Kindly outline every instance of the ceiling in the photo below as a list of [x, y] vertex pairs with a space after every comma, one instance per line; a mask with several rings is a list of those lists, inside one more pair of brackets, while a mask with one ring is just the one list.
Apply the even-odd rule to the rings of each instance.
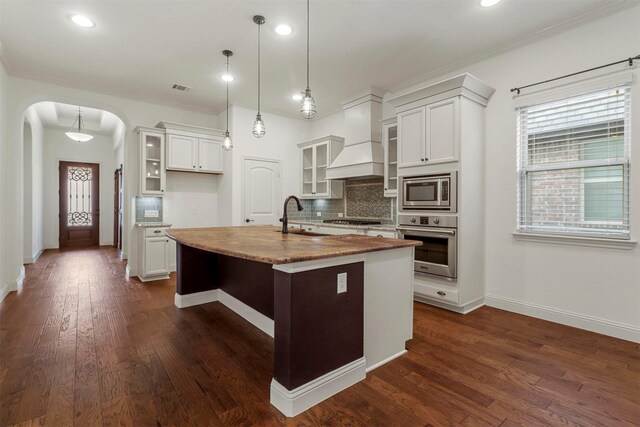
[[[41, 102], [34, 105], [33, 107], [43, 123], [44, 127], [63, 129], [67, 130], [73, 126], [77, 126], [76, 120], [78, 115], [78, 106], [53, 102]], [[115, 115], [109, 112], [102, 110], [85, 107], [81, 107], [81, 111], [83, 126], [88, 132], [92, 134], [113, 135], [122, 121]]]
[[[225, 86], [219, 77], [224, 69], [223, 49], [232, 49], [231, 68], [236, 80], [230, 84], [231, 103], [252, 108], [256, 105], [257, 27], [252, 21], [252, 15], [261, 14], [267, 18], [262, 31], [262, 110], [298, 117], [298, 105], [290, 96], [305, 88], [305, 2], [300, 0], [118, 1], [61, 1], [0, 0], [0, 40], [3, 46], [1, 58], [11, 74], [199, 111], [217, 113], [225, 108]], [[505, 0], [490, 8], [480, 7], [479, 0], [313, 0], [311, 4], [311, 88], [318, 104], [318, 117], [340, 110], [340, 102], [372, 85], [390, 90], [402, 83], [451, 69], [639, 3], [634, 0]], [[93, 29], [85, 29], [74, 25], [68, 17], [75, 12], [85, 14], [97, 23]], [[283, 22], [293, 26], [293, 34], [286, 37], [275, 35], [275, 25]], [[193, 88], [187, 92], [179, 92], [170, 88], [176, 82]]]

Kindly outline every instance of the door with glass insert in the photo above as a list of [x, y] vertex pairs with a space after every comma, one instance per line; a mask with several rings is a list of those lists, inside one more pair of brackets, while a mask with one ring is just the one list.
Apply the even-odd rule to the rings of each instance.
[[99, 246], [99, 165], [94, 163], [65, 162], [61, 161], [59, 165], [59, 247], [82, 246]]

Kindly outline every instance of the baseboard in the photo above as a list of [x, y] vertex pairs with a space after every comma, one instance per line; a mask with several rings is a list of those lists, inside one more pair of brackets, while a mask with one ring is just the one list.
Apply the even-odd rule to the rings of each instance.
[[288, 390], [272, 378], [270, 394], [270, 403], [274, 406], [287, 417], [292, 417], [297, 415], [328, 398], [364, 379], [366, 375], [366, 361], [364, 357], [354, 361], [305, 384], [293, 390]]
[[602, 334], [618, 338], [635, 342], [640, 342], [640, 327], [576, 313], [498, 296], [487, 294], [485, 298], [486, 305], [496, 308], [520, 314], [534, 317]]
[[0, 287], [0, 302], [11, 292], [16, 290], [17, 289], [13, 289], [13, 286], [9, 284], [5, 284], [1, 289]]
[[419, 294], [414, 294], [414, 300], [422, 303], [431, 305], [461, 314], [467, 314], [485, 305], [485, 298], [481, 297], [468, 303], [463, 306], [458, 306], [445, 303], [423, 296]]
[[264, 332], [271, 337], [274, 338], [274, 321], [236, 298], [221, 290], [218, 290], [218, 300], [227, 307]]
[[407, 353], [406, 349], [385, 359], [365, 369], [367, 373], [403, 355]]
[[206, 291], [183, 295], [175, 294], [174, 301], [176, 307], [181, 308], [185, 308], [197, 305], [218, 301], [219, 299], [218, 289]]
[[45, 250], [39, 250], [39, 251], [30, 257], [26, 257], [23, 259], [23, 263], [26, 264], [31, 264], [35, 263], [40, 256], [43, 252]]
[[17, 291], [22, 288], [25, 279], [26, 273], [24, 266], [20, 266], [20, 271], [18, 277], [14, 280], [9, 282], [3, 286], [0, 290], [0, 301], [2, 301], [10, 292]]

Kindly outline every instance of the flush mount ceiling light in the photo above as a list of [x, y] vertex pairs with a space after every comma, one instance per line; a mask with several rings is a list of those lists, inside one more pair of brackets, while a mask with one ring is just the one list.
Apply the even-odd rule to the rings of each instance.
[[481, 6], [486, 7], [490, 7], [495, 5], [501, 1], [499, 0], [481, 0]]
[[[77, 142], [86, 142], [92, 140], [93, 136], [83, 131], [81, 112], [80, 107], [78, 107], [78, 116], [72, 127], [66, 134], [69, 138]], [[77, 128], [75, 127], [77, 122]]]
[[[226, 130], [224, 134], [223, 148], [227, 151], [230, 151], [233, 147], [233, 143], [230, 137], [229, 130], [229, 80], [225, 80], [226, 82]], [[223, 50], [223, 54], [226, 58], [226, 74], [229, 75], [229, 57], [233, 55], [233, 52], [229, 50]]]
[[303, 95], [301, 93], [297, 93], [291, 96], [294, 101], [301, 101], [303, 99]]
[[260, 112], [260, 98], [261, 62], [260, 35], [260, 28], [266, 21], [264, 17], [259, 15], [253, 16], [253, 22], [258, 25], [258, 81], [257, 104], [257, 112], [256, 119], [253, 126], [252, 133], [256, 138], [262, 138], [265, 134], [265, 126], [262, 120]]
[[281, 24], [277, 26], [276, 25], [275, 32], [279, 35], [283, 36], [287, 36], [292, 33], [292, 29], [289, 25], [285, 24]]
[[77, 25], [84, 28], [91, 28], [95, 26], [95, 23], [89, 18], [83, 15], [76, 14], [71, 16], [71, 21]]
[[316, 114], [316, 106], [315, 101], [311, 94], [309, 83], [309, 20], [309, 0], [307, 0], [307, 86], [303, 96], [300, 108], [300, 112], [303, 118], [308, 119], [312, 119]]

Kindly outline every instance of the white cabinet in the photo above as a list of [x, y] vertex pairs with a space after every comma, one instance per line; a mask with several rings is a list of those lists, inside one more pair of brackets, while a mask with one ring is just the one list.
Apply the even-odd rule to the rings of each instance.
[[222, 140], [200, 138], [198, 137], [175, 134], [167, 132], [167, 170], [186, 171], [206, 173], [223, 173], [223, 155]]
[[171, 243], [169, 238], [164, 233], [169, 229], [166, 227], [140, 227], [139, 240], [139, 244], [142, 249], [142, 266], [140, 274], [138, 276], [141, 281], [147, 281], [165, 279], [169, 277], [171, 262], [170, 253], [171, 255]]
[[165, 191], [165, 134], [160, 130], [152, 128], [137, 127], [135, 130], [139, 135], [140, 157], [140, 195], [146, 195], [163, 196]]
[[369, 236], [376, 237], [393, 238], [397, 238], [397, 234], [395, 231], [381, 230], [370, 229], [366, 231], [366, 235]]
[[382, 127], [384, 158], [384, 176], [383, 180], [384, 186], [384, 197], [396, 197], [398, 189], [398, 143], [397, 123], [396, 119], [391, 119], [393, 120], [383, 122]]
[[344, 182], [341, 180], [327, 180], [326, 175], [326, 169], [331, 163], [342, 149], [344, 140], [338, 137], [332, 136], [304, 143], [298, 145], [301, 149], [302, 177], [301, 198], [312, 199], [327, 199], [342, 198]]
[[399, 113], [397, 117], [398, 121], [398, 168], [404, 168], [450, 162], [454, 162], [458, 160], [459, 133], [458, 128], [458, 98], [454, 97]]

